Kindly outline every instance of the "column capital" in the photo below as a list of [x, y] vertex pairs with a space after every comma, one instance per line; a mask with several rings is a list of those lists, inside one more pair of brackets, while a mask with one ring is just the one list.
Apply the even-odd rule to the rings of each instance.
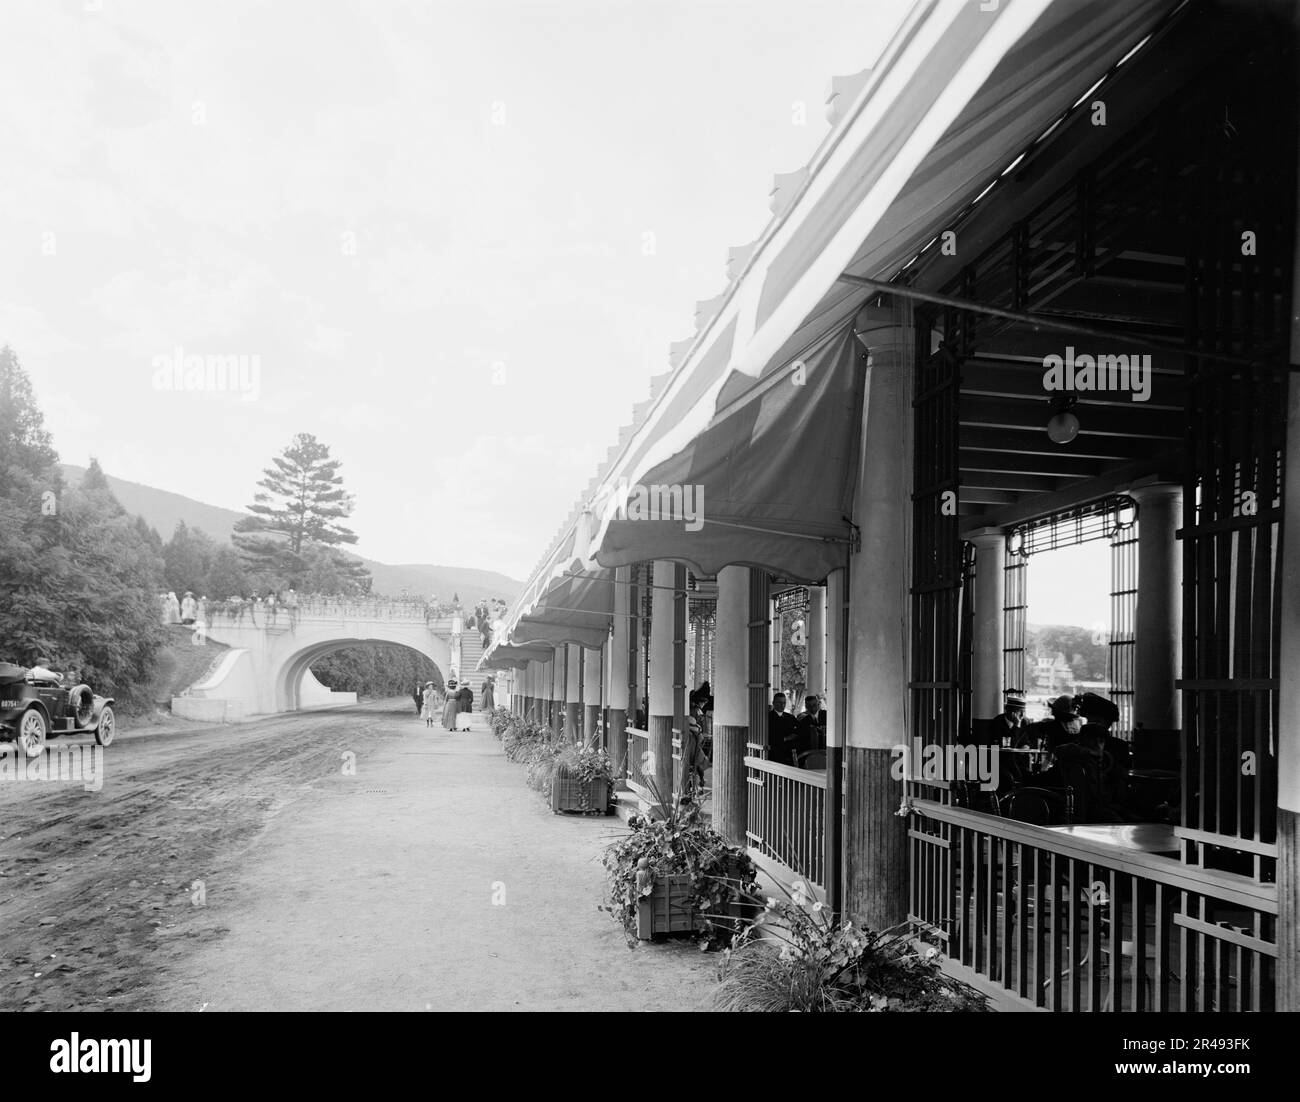
[[963, 533], [963, 537], [974, 544], [979, 549], [984, 549], [1004, 544], [1006, 537], [1006, 530], [1001, 527], [992, 526], [975, 529]]
[[1150, 503], [1181, 499], [1183, 491], [1183, 484], [1153, 477], [1149, 480], [1143, 480], [1132, 485], [1123, 492], [1134, 499], [1140, 506]]

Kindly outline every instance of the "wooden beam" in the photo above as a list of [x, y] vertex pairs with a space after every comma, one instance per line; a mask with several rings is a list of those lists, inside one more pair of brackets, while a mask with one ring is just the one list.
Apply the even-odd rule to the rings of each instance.
[[[973, 462], [962, 464], [977, 469], [998, 471], [1004, 468], [997, 462], [1000, 454], [1008, 452], [1080, 458], [1121, 459], [1135, 459], [1150, 454], [1152, 447], [1148, 440], [1090, 433], [1085, 427], [1069, 445], [1060, 445], [1052, 442], [1045, 432], [1045, 419], [1042, 430], [1038, 432], [1011, 432], [985, 428], [961, 427], [959, 434], [959, 447], [965, 450], [994, 452], [999, 454], [981, 457], [969, 457]], [[984, 458], [987, 462], [981, 464], [974, 462], [975, 458]]]
[[[1042, 388], [1044, 370], [1040, 362], [1033, 366], [988, 366], [987, 361], [975, 362], [968, 360], [961, 367], [961, 396], [986, 396], [1003, 398], [1047, 400], [1053, 394]], [[1182, 412], [1184, 389], [1183, 374], [1181, 367], [1176, 375], [1152, 372], [1150, 380], [1150, 397], [1146, 402], [1133, 403], [1129, 392], [1087, 392], [1088, 403], [1094, 405], [1118, 405], [1126, 408], [1137, 403], [1146, 409]]]
[[[1111, 405], [1104, 406], [1081, 399], [1073, 410], [1082, 425], [1090, 433], [1135, 438], [1176, 440], [1183, 438], [1185, 431], [1181, 414], [1166, 410], [1148, 410], [1145, 403], [1131, 402], [1127, 406]], [[961, 425], [1043, 432], [1052, 413], [1045, 399], [1018, 401], [1013, 399], [963, 398], [959, 405], [959, 421]]]
[[1028, 496], [1013, 504], [995, 508], [980, 514], [977, 520], [962, 527], [963, 533], [985, 526], [1005, 527], [1080, 504], [1124, 490], [1139, 478], [1155, 473], [1179, 481], [1182, 477], [1184, 456], [1182, 448], [1173, 448], [1141, 460], [1107, 469], [1094, 477], [1083, 479], [1055, 492]]
[[[1116, 460], [1074, 457], [1067, 454], [1051, 455], [1007, 452], [997, 458], [997, 469], [1010, 472], [1017, 472], [1071, 480], [1096, 476]], [[963, 476], [967, 470], [967, 455], [974, 455], [976, 465], [988, 464], [988, 456], [983, 453], [970, 453], [962, 451], [960, 455], [960, 465]]]
[[975, 470], [961, 472], [962, 495], [968, 488], [1001, 489], [1022, 492], [1048, 492], [1061, 488], [1061, 480], [1056, 478], [1013, 472]]

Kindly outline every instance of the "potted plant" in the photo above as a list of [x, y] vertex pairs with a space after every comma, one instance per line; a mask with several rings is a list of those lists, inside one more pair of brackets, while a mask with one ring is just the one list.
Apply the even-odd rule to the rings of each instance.
[[604, 908], [623, 924], [632, 944], [662, 934], [695, 933], [705, 948], [729, 944], [742, 928], [746, 905], [756, 889], [754, 863], [744, 851], [730, 845], [704, 821], [700, 808], [687, 796], [666, 817], [632, 816], [628, 823], [631, 832], [607, 847], [603, 861], [608, 874], [608, 893]]
[[563, 748], [555, 758], [550, 780], [550, 796], [552, 811], [556, 813], [569, 812], [607, 814], [611, 801], [613, 770], [609, 757], [604, 750], [592, 744], [569, 744]]
[[715, 995], [715, 1008], [727, 1011], [795, 1012], [987, 1011], [986, 998], [969, 986], [944, 974], [939, 967], [939, 950], [920, 944], [902, 927], [877, 933], [848, 921], [835, 921], [821, 902], [805, 903], [768, 897], [761, 919], [745, 930], [727, 950], [720, 968], [720, 986]]

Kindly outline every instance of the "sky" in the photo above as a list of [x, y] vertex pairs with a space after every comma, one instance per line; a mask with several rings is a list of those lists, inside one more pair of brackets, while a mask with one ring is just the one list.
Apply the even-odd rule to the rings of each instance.
[[[724, 290], [727, 248], [752, 242], [766, 226], [773, 175], [804, 166], [828, 130], [823, 109], [830, 79], [871, 65], [909, 5], [907, 0], [495, 2], [96, 0], [6, 0], [0, 12], [0, 342], [12, 345], [31, 378], [61, 458], [224, 507], [246, 507], [264, 466], [301, 431], [328, 444], [355, 499], [356, 551], [378, 561], [478, 566], [524, 580], [667, 360], [669, 343], [693, 335], [694, 304]], [[191, 356], [244, 356], [244, 374], [223, 389], [178, 389], [171, 364]]]

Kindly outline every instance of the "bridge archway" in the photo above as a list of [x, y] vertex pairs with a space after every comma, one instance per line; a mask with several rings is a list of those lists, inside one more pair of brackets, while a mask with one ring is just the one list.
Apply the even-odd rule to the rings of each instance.
[[445, 686], [451, 665], [449, 648], [440, 639], [430, 638], [429, 645], [417, 645], [408, 638], [364, 636], [358, 635], [311, 642], [296, 650], [283, 661], [274, 676], [277, 711], [296, 711], [300, 709], [300, 692], [303, 679], [312, 664], [334, 652], [357, 647], [374, 646], [398, 647], [416, 652], [429, 660], [437, 670]]

